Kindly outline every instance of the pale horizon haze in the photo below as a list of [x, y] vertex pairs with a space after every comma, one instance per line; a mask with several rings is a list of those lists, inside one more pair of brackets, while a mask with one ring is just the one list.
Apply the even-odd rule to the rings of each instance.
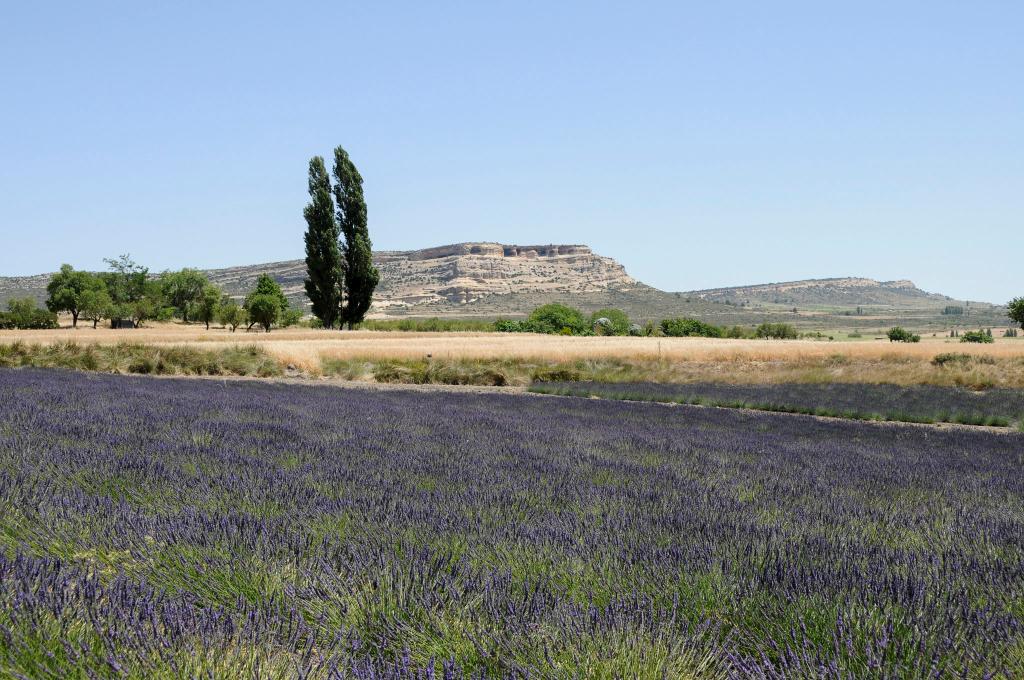
[[633, 277], [669, 292], [842, 275], [912, 280], [921, 288], [963, 299], [1002, 303], [1024, 293], [1020, 267], [1024, 236], [1024, 5], [1018, 2], [708, 3], [655, 2], [379, 3], [53, 3], [7, 3], [0, 33], [0, 277], [55, 271], [64, 261], [85, 269], [104, 269], [103, 258], [128, 253], [152, 270], [239, 265], [302, 258], [307, 162], [343, 144], [364, 176], [371, 236], [376, 250], [408, 250], [469, 240], [525, 244], [581, 243], [622, 263]]

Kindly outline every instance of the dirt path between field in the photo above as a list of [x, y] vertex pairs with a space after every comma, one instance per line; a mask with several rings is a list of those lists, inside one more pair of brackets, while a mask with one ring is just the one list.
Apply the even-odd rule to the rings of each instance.
[[973, 425], [954, 423], [915, 423], [911, 422], [866, 420], [756, 409], [650, 401], [615, 400], [598, 397], [567, 396], [530, 392], [527, 386], [496, 386], [396, 383], [384, 383], [365, 381], [357, 381], [328, 377], [316, 378], [292, 377], [276, 377], [266, 378], [251, 376], [191, 376], [170, 375], [166, 376], [139, 376], [160, 379], [196, 379], [218, 381], [246, 381], [289, 385], [326, 386], [344, 389], [417, 392], [431, 393], [506, 394], [542, 398], [571, 399], [589, 399], [625, 402], [670, 408], [717, 409], [768, 414], [781, 417], [812, 418], [825, 421], [859, 422], [866, 425], [915, 427], [936, 430], [962, 429], [1011, 435], [1021, 433], [1016, 428]]

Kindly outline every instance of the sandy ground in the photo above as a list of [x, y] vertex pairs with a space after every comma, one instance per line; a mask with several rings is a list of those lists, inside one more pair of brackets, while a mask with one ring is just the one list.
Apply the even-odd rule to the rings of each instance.
[[53, 343], [57, 342], [96, 343], [137, 342], [141, 343], [202, 346], [211, 343], [258, 344], [280, 359], [301, 366], [317, 363], [323, 358], [354, 359], [411, 359], [428, 357], [440, 359], [511, 357], [560, 361], [582, 359], [662, 359], [672, 361], [723, 362], [735, 361], [760, 362], [813, 360], [842, 355], [852, 359], [875, 360], [926, 360], [941, 352], [961, 352], [998, 358], [1024, 357], [1024, 338], [998, 339], [991, 345], [961, 343], [955, 339], [926, 337], [916, 344], [893, 343], [872, 338], [839, 342], [807, 340], [782, 341], [693, 338], [614, 337], [573, 337], [527, 334], [486, 333], [423, 333], [367, 331], [328, 331], [304, 329], [283, 329], [265, 333], [230, 332], [219, 328], [204, 329], [202, 325], [154, 324], [146, 328], [130, 330], [93, 329], [87, 325], [44, 331], [0, 331], [0, 342]]

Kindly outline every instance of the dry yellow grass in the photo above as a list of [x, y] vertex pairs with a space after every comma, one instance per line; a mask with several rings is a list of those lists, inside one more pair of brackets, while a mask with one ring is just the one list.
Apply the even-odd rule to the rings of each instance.
[[[422, 360], [430, 356], [433, 361], [468, 361], [501, 360], [551, 363], [590, 362], [616, 362], [645, 367], [642, 372], [651, 379], [678, 381], [708, 380], [750, 382], [802, 381], [892, 382], [1024, 387], [1024, 339], [1000, 339], [989, 345], [968, 344], [945, 338], [925, 338], [917, 344], [892, 343], [871, 339], [841, 342], [632, 337], [570, 337], [527, 334], [480, 333], [428, 333], [284, 329], [266, 333], [245, 333], [176, 324], [154, 324], [146, 329], [124, 330], [82, 328], [45, 331], [0, 331], [0, 344], [18, 341], [47, 344], [71, 341], [79, 344], [133, 342], [160, 345], [208, 346], [212, 343], [257, 344], [282, 362], [312, 375], [320, 374], [324, 360], [368, 362]], [[935, 367], [931, 362], [937, 354], [949, 352], [969, 354], [979, 359], [960, 366]]]

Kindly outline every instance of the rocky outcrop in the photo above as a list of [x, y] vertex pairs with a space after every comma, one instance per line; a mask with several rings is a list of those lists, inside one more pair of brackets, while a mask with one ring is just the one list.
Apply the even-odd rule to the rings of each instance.
[[857, 277], [844, 277], [840, 278], [817, 279], [693, 291], [684, 295], [710, 301], [752, 304], [771, 304], [805, 306], [812, 305], [874, 305], [894, 307], [925, 307], [948, 303], [951, 298], [921, 290], [910, 280], [881, 281]]
[[463, 243], [414, 251], [390, 251], [375, 254], [375, 262], [382, 273], [374, 308], [379, 311], [416, 306], [444, 301], [457, 305], [470, 303], [489, 296], [529, 292], [573, 293], [629, 288], [637, 284], [615, 260], [594, 254], [586, 245], [510, 245], [484, 242], [480, 243]]

